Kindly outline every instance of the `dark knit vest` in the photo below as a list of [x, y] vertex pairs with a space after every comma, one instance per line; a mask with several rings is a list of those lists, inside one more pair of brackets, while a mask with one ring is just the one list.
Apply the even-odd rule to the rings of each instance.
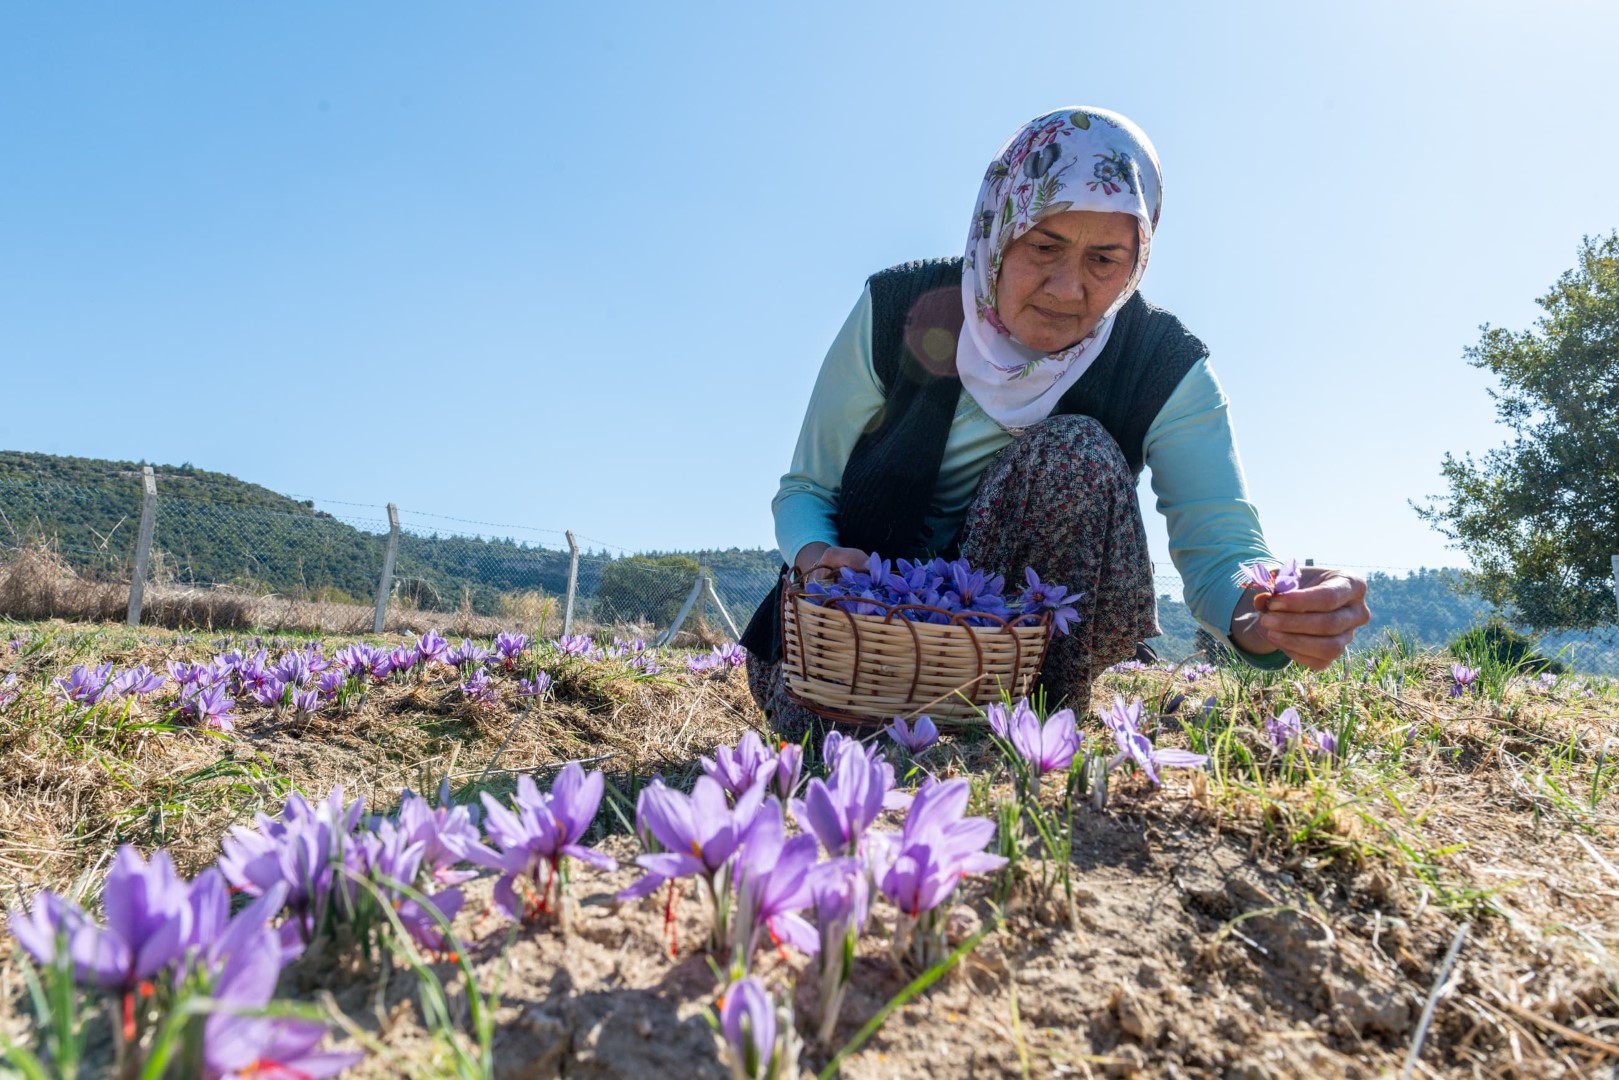
[[[867, 283], [872, 299], [871, 347], [874, 369], [885, 391], [885, 403], [854, 446], [842, 476], [836, 518], [839, 545], [910, 559], [937, 553], [926, 550], [926, 519], [934, 508], [934, 492], [947, 438], [962, 389], [953, 360], [964, 317], [960, 296], [962, 259], [914, 261], [873, 274]], [[1134, 295], [1118, 312], [1109, 340], [1099, 356], [1059, 401], [1052, 414], [1082, 414], [1096, 418], [1118, 443], [1134, 475], [1144, 468], [1144, 442], [1147, 430], [1187, 371], [1207, 354], [1207, 348], [1171, 314]], [[759, 607], [741, 640], [759, 658], [774, 662], [779, 654], [780, 586]]]

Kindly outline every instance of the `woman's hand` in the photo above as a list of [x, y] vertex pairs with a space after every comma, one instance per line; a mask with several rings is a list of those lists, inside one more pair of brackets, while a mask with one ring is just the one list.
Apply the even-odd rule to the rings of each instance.
[[867, 553], [858, 549], [845, 547], [836, 547], [823, 543], [810, 543], [800, 550], [794, 561], [794, 567], [805, 580], [811, 579], [812, 574], [818, 574], [824, 571], [836, 578], [837, 571], [845, 567], [856, 570], [865, 570], [869, 563], [869, 557]]
[[[1321, 567], [1300, 568], [1300, 588], [1279, 594], [1261, 593], [1252, 597], [1252, 606], [1258, 617], [1241, 636], [1251, 642], [1256, 635], [1302, 665], [1317, 671], [1326, 669], [1346, 651], [1357, 629], [1369, 623], [1370, 613], [1365, 601], [1366, 589], [1365, 581], [1349, 573]], [[1246, 641], [1239, 639], [1238, 643], [1255, 652]]]

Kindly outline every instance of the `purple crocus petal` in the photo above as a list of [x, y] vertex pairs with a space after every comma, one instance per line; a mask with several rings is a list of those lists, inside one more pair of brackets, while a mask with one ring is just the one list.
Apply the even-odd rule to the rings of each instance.
[[961, 820], [970, 797], [970, 788], [967, 780], [959, 778], [925, 785], [915, 797], [901, 834], [907, 838], [918, 837], [930, 831], [942, 831], [946, 826]]
[[713, 820], [725, 813], [725, 796], [719, 785], [706, 775], [697, 779], [690, 797], [661, 785], [650, 786], [643, 790], [641, 799], [643, 811], [638, 820], [638, 828], [646, 830], [665, 850], [682, 853], [689, 852], [697, 842], [697, 830], [694, 819], [700, 813]]
[[766, 1076], [773, 1056], [776, 1037], [776, 1019], [773, 1001], [758, 980], [750, 976], [733, 983], [726, 989], [720, 1015], [721, 1030], [735, 1062], [740, 1065], [739, 1074], [752, 1080]]
[[497, 910], [513, 921], [521, 921], [524, 915], [524, 905], [512, 887], [518, 872], [511, 872], [499, 877], [492, 891], [492, 901]]
[[147, 864], [133, 847], [125, 844], [117, 851], [101, 898], [109, 932], [121, 939], [132, 955], [132, 967], [128, 974], [130, 985], [153, 976], [183, 953], [189, 936], [191, 913], [185, 884], [178, 878], [168, 854], [160, 849]]
[[615, 900], [622, 903], [637, 899], [653, 894], [670, 879], [655, 873], [648, 873], [615, 895]]
[[848, 830], [847, 821], [826, 785], [820, 778], [812, 778], [802, 801], [803, 815], [799, 820], [800, 825], [813, 833], [831, 855], [844, 854], [851, 838]]
[[1161, 766], [1184, 768], [1200, 768], [1206, 766], [1209, 756], [1187, 750], [1172, 748], [1159, 748], [1154, 751], [1154, 757], [1157, 764]]
[[605, 854], [577, 844], [565, 844], [559, 849], [561, 853], [580, 860], [604, 871], [615, 871], [618, 867], [617, 860]]
[[54, 962], [59, 937], [65, 933], [71, 938], [76, 929], [94, 926], [88, 915], [75, 904], [50, 891], [40, 891], [26, 912], [12, 907], [8, 913], [8, 927], [21, 946], [39, 964], [48, 965]]
[[1300, 587], [1300, 583], [1296, 559], [1291, 559], [1286, 566], [1277, 572], [1272, 589], [1273, 593], [1280, 594], [1295, 590]]
[[585, 834], [594, 818], [604, 792], [604, 775], [599, 770], [587, 774], [576, 760], [566, 765], [553, 784], [551, 795], [551, 811], [561, 825], [569, 843], [575, 842]]
[[766, 922], [775, 940], [791, 947], [806, 955], [817, 955], [820, 950], [819, 934], [815, 926], [797, 914], [789, 913], [768, 918]]

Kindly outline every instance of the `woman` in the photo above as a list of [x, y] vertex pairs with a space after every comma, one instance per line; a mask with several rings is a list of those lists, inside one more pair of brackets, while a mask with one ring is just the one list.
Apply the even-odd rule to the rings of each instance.
[[[872, 550], [887, 558], [958, 554], [1019, 584], [1025, 567], [1081, 593], [1079, 627], [1053, 643], [1041, 677], [1049, 700], [1086, 708], [1094, 676], [1157, 632], [1152, 569], [1135, 488], [1141, 469], [1149, 468], [1189, 608], [1202, 625], [1258, 667], [1281, 667], [1291, 659], [1320, 670], [1337, 658], [1369, 617], [1362, 580], [1325, 568], [1305, 568], [1297, 591], [1256, 598], [1236, 582], [1241, 563], [1273, 560], [1247, 497], [1223, 394], [1207, 362], [1207, 349], [1173, 317], [1138, 295], [1160, 209], [1161, 179], [1156, 153], [1143, 132], [1119, 114], [1088, 107], [1058, 110], [1029, 122], [1008, 141], [983, 178], [963, 258], [910, 263], [875, 274], [829, 352], [813, 393], [792, 462], [773, 503], [779, 546], [799, 577], [864, 567]], [[779, 730], [797, 731], [811, 716], [782, 691], [778, 592], [761, 604], [743, 637], [754, 695]]]

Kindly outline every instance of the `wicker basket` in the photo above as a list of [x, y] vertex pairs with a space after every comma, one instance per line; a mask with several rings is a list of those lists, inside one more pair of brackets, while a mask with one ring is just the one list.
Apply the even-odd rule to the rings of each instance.
[[[969, 721], [979, 717], [979, 707], [1000, 700], [1004, 691], [1017, 697], [1029, 694], [1051, 639], [1050, 613], [1042, 613], [1038, 622], [1013, 626], [998, 618], [993, 626], [968, 626], [962, 621], [966, 616], [920, 605], [882, 605], [885, 614], [856, 614], [846, 608], [874, 602], [856, 597], [808, 597], [800, 587], [788, 584], [782, 592], [783, 677], [789, 697], [829, 720], [871, 724], [915, 713], [927, 713], [936, 721]], [[903, 616], [906, 610], [937, 612], [952, 619], [950, 623], [918, 622]]]

